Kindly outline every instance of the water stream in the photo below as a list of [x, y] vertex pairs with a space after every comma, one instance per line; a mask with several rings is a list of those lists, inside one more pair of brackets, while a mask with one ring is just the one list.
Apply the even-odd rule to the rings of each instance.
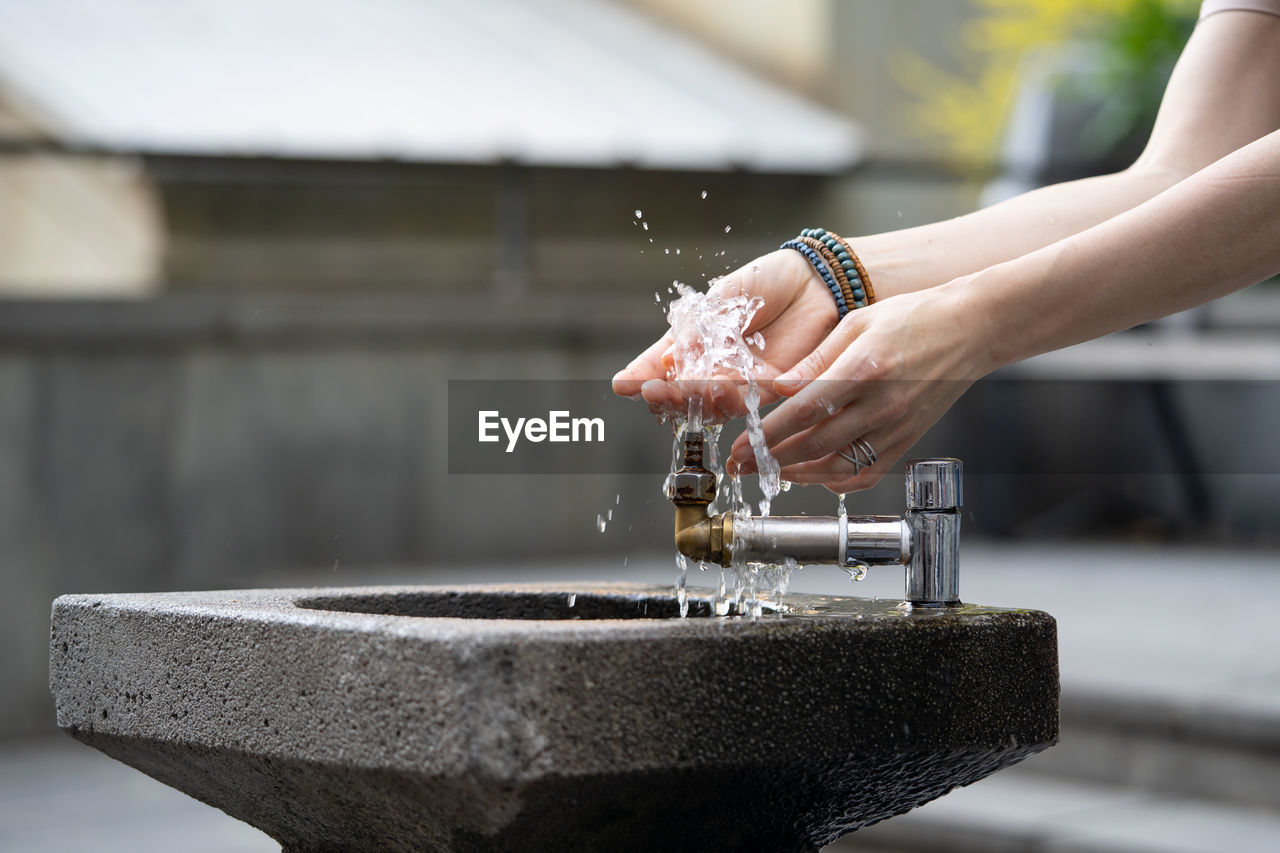
[[[704, 418], [702, 390], [711, 390], [717, 382], [742, 382], [742, 396], [747, 408], [746, 430], [755, 458], [760, 490], [759, 514], [769, 516], [774, 498], [784, 489], [778, 463], [769, 451], [763, 435], [760, 411], [761, 396], [756, 379], [764, 365], [760, 355], [765, 343], [759, 332], [748, 337], [744, 333], [764, 302], [760, 297], [744, 295], [728, 297], [699, 292], [681, 283], [676, 283], [677, 298], [668, 303], [666, 313], [673, 337], [673, 361], [667, 375], [668, 380], [688, 383], [687, 411], [674, 422], [671, 474], [680, 466], [683, 434], [694, 428], [704, 435], [704, 466], [715, 474], [721, 488], [708, 511], [717, 514], [722, 497], [735, 518], [750, 518], [753, 509], [744, 494], [740, 476], [727, 477], [719, 457], [718, 440], [723, 426]], [[800, 567], [792, 559], [781, 565], [735, 561], [726, 572], [722, 567], [712, 606], [717, 615], [741, 614], [759, 618], [767, 601], [780, 604], [792, 573]], [[682, 618], [687, 614], [687, 559], [678, 556], [676, 592]], [[704, 572], [710, 567], [700, 562], [699, 569]], [[734, 553], [742, 553], [735, 542]]]

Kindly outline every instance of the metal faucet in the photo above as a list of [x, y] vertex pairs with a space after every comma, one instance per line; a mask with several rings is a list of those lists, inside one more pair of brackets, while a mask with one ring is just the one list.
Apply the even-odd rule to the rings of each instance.
[[704, 437], [698, 429], [683, 435], [683, 466], [669, 479], [668, 496], [675, 506], [675, 544], [680, 553], [694, 560], [728, 566], [734, 561], [780, 563], [790, 558], [801, 564], [835, 564], [845, 568], [898, 564], [906, 566], [906, 598], [913, 606], [936, 607], [959, 604], [958, 577], [962, 462], [956, 458], [913, 459], [906, 468], [906, 511], [904, 516], [780, 517], [735, 517], [731, 511], [709, 516], [707, 511], [717, 492], [716, 476], [703, 466]]

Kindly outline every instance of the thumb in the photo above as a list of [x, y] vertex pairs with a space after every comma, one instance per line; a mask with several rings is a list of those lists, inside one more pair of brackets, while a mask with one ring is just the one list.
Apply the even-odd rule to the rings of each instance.
[[847, 315], [845, 319], [808, 355], [791, 368], [774, 379], [773, 384], [775, 392], [783, 396], [791, 396], [797, 393], [809, 383], [823, 374], [861, 333], [862, 326], [851, 321], [851, 315]]

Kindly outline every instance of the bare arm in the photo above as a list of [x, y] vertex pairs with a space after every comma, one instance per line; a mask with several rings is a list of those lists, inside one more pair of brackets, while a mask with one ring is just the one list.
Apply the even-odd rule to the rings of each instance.
[[[793, 396], [764, 418], [765, 436], [787, 480], [823, 483], [840, 492], [873, 486], [975, 379], [1004, 364], [1110, 333], [1204, 302], [1249, 285], [1280, 271], [1280, 129], [1227, 156], [1132, 210], [1027, 255], [937, 287], [898, 296], [848, 315], [811, 355], [774, 382], [779, 391]], [[856, 474], [834, 453], [853, 436], [864, 436], [880, 453], [881, 463]], [[745, 436], [738, 437], [731, 455], [749, 471], [752, 454]]]
[[[1173, 74], [1146, 150], [1132, 168], [1120, 173], [1044, 188], [970, 215], [922, 227], [859, 238], [851, 241], [869, 270], [882, 304], [850, 314], [839, 327], [824, 284], [795, 252], [773, 252], [726, 277], [715, 288], [766, 294], [768, 313], [756, 319], [773, 352], [774, 342], [785, 336], [793, 352], [818, 347], [806, 361], [809, 377], [835, 368], [838, 354], [828, 345], [840, 339], [863, 359], [874, 350], [873, 365], [928, 360], [929, 369], [917, 371], [914, 378], [978, 377], [989, 359], [1017, 356], [987, 352], [964, 364], [960, 348], [927, 356], [904, 342], [923, 333], [936, 341], [949, 341], [953, 320], [885, 298], [917, 296], [945, 282], [952, 282], [924, 301], [935, 304], [957, 299], [956, 286], [992, 281], [1009, 272], [1003, 265], [1028, 255], [1043, 261], [1046, 246], [1061, 252], [1068, 238], [1083, 234], [1153, 200], [1221, 158], [1280, 128], [1280, 17], [1232, 10], [1211, 16], [1198, 25]], [[1212, 297], [1217, 292], [1153, 291], [1112, 276], [1081, 284], [1094, 299], [1101, 289], [1118, 291], [1105, 319], [1064, 305], [1064, 319], [1079, 325], [1044, 332], [1037, 345], [1025, 335], [1040, 327], [1029, 314], [1048, 308], [1022, 309], [1021, 350], [1026, 354], [1074, 342], [1087, 329], [1109, 330], [1124, 317], [1150, 318]], [[876, 420], [865, 406], [846, 407], [817, 437], [810, 428], [826, 404], [796, 418], [793, 407], [784, 406], [768, 420], [770, 444], [787, 439], [779, 458], [816, 460], [832, 446], [830, 436], [863, 434]], [[659, 341], [614, 378], [617, 393], [643, 396], [654, 411], [680, 411], [683, 393], [659, 381], [666, 373], [660, 357], [670, 341]], [[872, 442], [913, 442], [923, 430], [915, 416], [910, 424], [901, 421], [891, 434], [873, 434]], [[846, 360], [845, 367], [827, 378], [863, 379], [863, 368]], [[889, 333], [919, 316], [921, 326], [895, 344]], [[787, 369], [784, 358], [769, 366], [771, 375]], [[1020, 265], [1021, 274], [1034, 278], [1039, 269]], [[1229, 286], [1215, 269], [1212, 287]], [[830, 465], [819, 464], [815, 477], [828, 477]], [[1195, 261], [1201, 265], [1219, 257], [1212, 253]], [[900, 360], [892, 351], [893, 345], [906, 350]], [[853, 341], [870, 330], [870, 341]]]
[[1119, 330], [1215, 299], [1280, 272], [1280, 131], [1271, 132], [1130, 211], [1045, 248], [977, 274], [968, 283], [999, 340], [988, 337], [987, 364], [988, 369]]
[[1166, 91], [1154, 129], [1144, 153], [1132, 167], [1119, 173], [1046, 187], [965, 216], [925, 226], [859, 238], [851, 242], [869, 270], [878, 294], [887, 296], [934, 286], [1031, 252], [1089, 228], [1142, 203], [1218, 159], [1280, 126], [1280, 18], [1252, 12], [1226, 12], [1208, 17], [1198, 25], [1179, 60]]

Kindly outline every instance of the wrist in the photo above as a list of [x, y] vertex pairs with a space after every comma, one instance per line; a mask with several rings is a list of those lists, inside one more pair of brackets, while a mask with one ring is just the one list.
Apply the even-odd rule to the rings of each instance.
[[1002, 328], [996, 314], [977, 281], [989, 270], [956, 279], [927, 291], [932, 302], [948, 319], [948, 326], [952, 333], [949, 337], [959, 376], [975, 381], [1015, 360], [1011, 350], [1009, 331]]
[[863, 264], [874, 287], [877, 300], [924, 289], [940, 282], [925, 280], [919, 260], [919, 246], [912, 248], [905, 244], [895, 245], [895, 241], [887, 238], [893, 235], [877, 235], [848, 239], [849, 243]]

